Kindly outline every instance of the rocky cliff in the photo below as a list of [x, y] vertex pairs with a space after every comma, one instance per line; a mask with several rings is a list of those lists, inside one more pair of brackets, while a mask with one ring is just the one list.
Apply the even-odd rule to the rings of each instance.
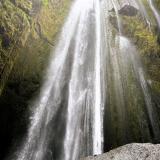
[[[160, 79], [159, 75], [160, 73], [159, 69], [160, 63], [160, 36], [157, 22], [153, 13], [151, 9], [146, 0], [142, 1], [146, 9], [146, 10], [148, 14], [148, 19], [150, 20], [150, 24], [145, 19], [141, 13], [142, 12], [133, 6], [129, 5], [126, 5], [119, 9], [119, 15], [121, 23], [121, 28], [123, 28], [122, 33], [124, 35], [130, 38], [134, 43], [137, 47], [141, 56], [142, 60], [145, 65], [147, 74], [147, 78], [153, 94], [153, 98], [154, 98], [157, 106], [159, 106], [159, 102], [158, 98], [160, 94]], [[118, 30], [118, 26], [115, 12], [112, 9], [110, 17], [110, 21], [112, 25], [114, 27], [116, 31]], [[155, 3], [157, 8], [159, 8], [159, 4], [157, 0]], [[159, 113], [159, 108], [158, 111]]]
[[[21, 59], [25, 57], [25, 63], [28, 59], [29, 66], [26, 62], [24, 65], [24, 60], [21, 70], [19, 67], [18, 71], [23, 70], [24, 73], [27, 67], [33, 68], [32, 63], [34, 63], [37, 70], [37, 67], [41, 69], [42, 66], [37, 66], [36, 62], [37, 63], [42, 63], [37, 61], [33, 58], [37, 57], [42, 59], [48, 53], [50, 46], [53, 46], [53, 40], [56, 35], [59, 31], [60, 26], [63, 22], [63, 19], [66, 14], [69, 4], [70, 0], [43, 0], [39, 1], [33, 0], [2, 0], [0, 3], [0, 93], [1, 93], [5, 85], [13, 67], [19, 56]], [[35, 62], [33, 62], [33, 59], [35, 60]], [[30, 60], [28, 58], [30, 57]], [[29, 61], [32, 60], [32, 62]]]

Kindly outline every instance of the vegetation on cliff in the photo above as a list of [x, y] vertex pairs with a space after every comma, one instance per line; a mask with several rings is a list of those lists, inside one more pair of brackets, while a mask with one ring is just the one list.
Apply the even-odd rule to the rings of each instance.
[[[123, 34], [131, 39], [135, 44], [140, 53], [143, 58], [142, 59], [146, 65], [146, 69], [148, 74], [148, 79], [152, 81], [150, 81], [151, 89], [152, 87], [154, 93], [156, 92], [159, 96], [160, 92], [160, 80], [159, 76], [160, 72], [159, 73], [160, 57], [160, 50], [159, 37], [158, 30], [158, 26], [155, 19], [153, 18], [153, 14], [149, 8], [147, 1], [143, 1], [146, 7], [149, 11], [146, 13], [150, 13], [150, 19], [152, 20], [152, 24], [150, 27], [144, 18], [140, 13], [139, 10], [135, 16], [134, 16], [119, 14], [121, 20], [121, 24], [122, 28], [123, 28], [122, 33]], [[116, 16], [114, 12], [112, 12], [110, 16], [110, 21], [116, 30], [118, 26]]]
[[[44, 66], [38, 64], [41, 64], [48, 58], [46, 54], [50, 52], [49, 51], [50, 45], [54, 45], [51, 43], [58, 32], [61, 25], [63, 21], [63, 19], [67, 12], [67, 7], [68, 9], [70, 0], [63, 0], [58, 2], [56, 1], [51, 1], [45, 0], [37, 2], [38, 1], [12, 0], [1, 1], [0, 10], [1, 8], [0, 17], [0, 49], [1, 53], [0, 62], [0, 73], [1, 77], [0, 84], [0, 93], [1, 93], [13, 67], [18, 56], [20, 57], [17, 63], [19, 65], [18, 63], [22, 64], [22, 68], [15, 69], [19, 72], [26, 72], [26, 70], [34, 68], [34, 70], [39, 69], [34, 72], [40, 72]], [[20, 73], [20, 77], [25, 74]], [[19, 61], [23, 61], [23, 65], [21, 62]]]
[[[129, 5], [124, 5], [118, 12], [118, 16], [114, 9], [110, 10], [110, 15], [109, 20], [113, 28], [113, 36], [117, 36], [117, 32], [121, 31], [119, 34], [122, 36], [128, 37], [135, 45], [137, 50], [144, 65], [143, 65], [146, 72], [147, 86], [148, 84], [149, 88], [153, 102], [153, 107], [156, 111], [159, 116], [160, 113], [159, 105], [160, 103], [159, 97], [160, 95], [160, 76], [159, 78], [160, 73], [159, 69], [160, 65], [160, 47], [158, 29], [158, 25], [152, 13], [146, 12], [150, 14], [148, 18], [152, 20], [151, 26], [146, 20], [145, 18], [138, 9], [136, 14], [136, 7]], [[138, 88], [134, 84], [135, 80], [133, 76], [128, 74], [124, 76], [126, 76], [131, 85], [127, 85], [125, 82], [125, 87], [130, 89], [130, 92], [128, 92], [127, 99], [126, 104], [127, 102], [127, 114], [128, 118], [126, 123], [128, 123], [129, 129], [126, 129], [126, 138], [129, 134], [130, 139], [134, 138], [134, 141], [140, 142], [157, 141], [155, 140], [151, 141], [149, 133], [146, 129], [148, 124], [145, 120], [147, 118], [142, 106], [146, 106], [142, 99], [143, 95], [135, 90]], [[106, 137], [112, 137], [111, 140], [112, 142], [111, 147], [116, 147], [124, 143], [119, 141], [123, 138], [122, 137], [120, 132], [120, 128], [121, 123], [118, 122], [116, 117], [118, 114], [116, 110], [114, 110], [114, 104], [110, 104], [107, 106], [113, 106], [111, 112], [109, 113], [113, 115], [110, 123], [109, 130], [105, 131]], [[110, 96], [112, 100], [108, 99], [112, 102], [115, 96], [114, 94]], [[139, 122], [139, 116], [143, 117], [143, 122]], [[141, 134], [142, 126], [144, 127], [142, 132], [144, 133], [142, 137]], [[108, 89], [112, 88], [111, 82]], [[106, 139], [110, 144], [110, 138]], [[128, 69], [132, 72], [132, 67]], [[128, 50], [128, 55], [131, 51], [132, 50]], [[136, 93], [137, 96], [132, 96]], [[130, 129], [133, 132], [129, 133]], [[158, 120], [156, 124], [159, 124]], [[112, 43], [115, 44], [114, 40]], [[137, 67], [137, 72], [139, 72], [138, 69]], [[118, 29], [120, 25], [120, 30]], [[132, 14], [131, 9], [133, 12]]]

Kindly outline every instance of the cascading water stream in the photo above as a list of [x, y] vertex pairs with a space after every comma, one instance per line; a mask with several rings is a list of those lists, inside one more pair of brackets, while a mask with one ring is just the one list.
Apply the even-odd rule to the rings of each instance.
[[[51, 62], [49, 69], [48, 69], [45, 82], [41, 90], [41, 94], [40, 97], [35, 104], [35, 108], [28, 133], [27, 139], [26, 140], [18, 156], [18, 160], [32, 160], [32, 159], [36, 160], [42, 159], [45, 155], [45, 151], [47, 140], [46, 134], [47, 130], [47, 126], [49, 122], [56, 113], [57, 110], [61, 102], [61, 98], [60, 98], [62, 90], [66, 82], [65, 81], [65, 76], [64, 72], [65, 68], [65, 63], [70, 44], [76, 27], [77, 25], [80, 12], [79, 8], [80, 2], [77, 2], [71, 10], [69, 17], [64, 27], [60, 38], [60, 42], [55, 52], [56, 56], [54, 60], [52, 61]], [[41, 132], [41, 128], [44, 127], [42, 131], [42, 134]], [[72, 30], [69, 33], [68, 30]], [[51, 92], [54, 92], [52, 96]], [[38, 147], [43, 146], [40, 148]], [[46, 141], [45, 143], [43, 142]]]
[[151, 24], [150, 19], [145, 7], [141, 1], [142, 0], [137, 0], [135, 1], [140, 10], [140, 11], [142, 15], [145, 19], [148, 25], [150, 32], [151, 30]]
[[160, 29], [160, 16], [157, 10], [154, 5], [152, 0], [148, 0], [149, 5], [157, 21], [159, 27]]
[[[145, 72], [138, 54], [138, 51], [134, 45], [128, 38], [122, 36], [122, 34], [114, 34], [113, 30], [111, 25], [109, 25], [110, 21], [110, 16], [106, 14], [107, 38], [107, 47], [108, 49], [106, 61], [107, 65], [107, 104], [105, 109], [104, 122], [104, 137], [105, 137], [104, 141], [105, 149], [108, 150], [114, 146], [125, 144], [129, 142], [136, 141], [134, 136], [133, 140], [132, 137], [138, 131], [142, 138], [142, 141], [149, 140], [152, 136], [155, 139], [159, 139], [160, 130], [159, 129], [158, 118], [151, 96], [149, 87], [146, 79]], [[118, 15], [119, 6], [113, 0], [109, 0], [107, 6], [109, 6], [107, 10], [111, 10], [113, 7], [115, 11], [114, 16], [117, 22], [116, 25], [118, 33], [122, 33], [124, 28], [121, 28], [121, 20], [120, 15]], [[134, 4], [138, 5], [138, 9], [142, 8], [136, 0]], [[141, 15], [147, 17], [144, 15], [144, 11], [141, 12]], [[133, 3], [131, 1], [130, 5]], [[109, 5], [112, 4], [112, 6]]]
[[[102, 116], [101, 112], [102, 106], [101, 87], [101, 52], [101, 30], [100, 13], [101, 15], [100, 8], [100, 3], [101, 2], [97, 1], [95, 3], [96, 9], [96, 13], [95, 11], [96, 17], [96, 48], [95, 65], [95, 96], [94, 113], [93, 134], [93, 154], [98, 154], [102, 153], [103, 149], [102, 144], [102, 140], [103, 136], [102, 131], [103, 131], [102, 126], [102, 120], [101, 116]], [[98, 129], [98, 133], [97, 131]]]
[[[99, 154], [103, 152], [103, 128], [102, 105], [103, 107], [102, 97], [104, 90], [101, 85], [102, 79], [101, 73], [103, 72], [103, 68], [101, 68], [101, 52], [102, 52], [101, 45], [102, 45], [101, 38], [101, 21], [100, 0], [75, 0], [72, 7], [68, 18], [65, 24], [60, 37], [59, 43], [55, 51], [55, 57], [50, 58], [52, 59], [47, 73], [45, 82], [42, 88], [40, 97], [35, 104], [35, 108], [26, 140], [25, 139], [24, 144], [20, 150], [18, 156], [17, 160], [51, 160], [55, 158], [63, 160], [75, 160], [84, 155]], [[57, 125], [55, 119], [59, 119], [63, 126], [59, 129], [55, 130]], [[59, 133], [62, 137], [57, 138]], [[55, 144], [51, 144], [52, 140]], [[82, 145], [84, 149], [80, 149]], [[84, 122], [84, 116], [86, 119]]]
[[118, 13], [118, 7], [115, 2], [114, 0], [111, 0], [111, 2], [115, 11], [117, 19], [118, 29], [120, 35], [122, 34], [121, 31], [122, 33], [121, 22], [120, 17]]

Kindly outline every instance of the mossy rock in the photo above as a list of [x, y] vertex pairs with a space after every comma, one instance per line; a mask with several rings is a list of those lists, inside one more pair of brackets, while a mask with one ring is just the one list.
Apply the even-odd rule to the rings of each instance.
[[[158, 43], [158, 35], [151, 31], [150, 30], [146, 23], [142, 18], [140, 15], [136, 15], [138, 16], [129, 17], [131, 16], [120, 16], [121, 20], [121, 24], [123, 29], [122, 32], [125, 35], [133, 40], [133, 41], [138, 47], [142, 55], [145, 55], [155, 57], [160, 57], [160, 46]], [[117, 20], [115, 15], [111, 15], [113, 16], [110, 16], [110, 21], [115, 28], [118, 29]]]
[[23, 10], [25, 13], [29, 14], [31, 12], [32, 8], [32, 1], [30, 0], [25, 1], [27, 0], [11, 0], [12, 4], [13, 2], [15, 6]]
[[130, 5], [125, 5], [117, 12], [121, 15], [130, 16], [136, 16], [138, 13], [138, 9]]
[[[121, 20], [122, 30], [122, 34], [128, 37], [133, 41], [136, 46], [142, 58], [142, 60], [145, 65], [145, 66], [147, 73], [147, 78], [152, 82], [154, 82], [150, 84], [151, 88], [154, 93], [159, 95], [160, 91], [159, 83], [160, 81], [160, 74], [159, 70], [160, 66], [160, 50], [159, 37], [159, 33], [157, 29], [157, 25], [156, 23], [152, 24], [152, 28], [149, 28], [147, 24], [143, 18], [139, 13], [138, 15], [130, 17], [131, 16], [123, 16], [121, 15], [119, 16]], [[116, 30], [117, 31], [118, 31], [118, 27], [116, 15], [112, 12], [110, 16], [110, 22]]]

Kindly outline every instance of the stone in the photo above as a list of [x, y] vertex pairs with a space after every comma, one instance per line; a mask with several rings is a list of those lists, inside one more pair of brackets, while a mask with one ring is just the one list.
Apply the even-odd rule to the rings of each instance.
[[127, 16], [136, 16], [138, 12], [138, 9], [132, 6], [127, 4], [128, 5], [124, 5], [118, 12], [119, 14]]
[[96, 156], [92, 156], [84, 158], [79, 159], [81, 160], [160, 160], [160, 144], [155, 145], [153, 144], [147, 143], [141, 144], [137, 143], [133, 143], [131, 144], [125, 145], [116, 149], [110, 151], [101, 155]]

